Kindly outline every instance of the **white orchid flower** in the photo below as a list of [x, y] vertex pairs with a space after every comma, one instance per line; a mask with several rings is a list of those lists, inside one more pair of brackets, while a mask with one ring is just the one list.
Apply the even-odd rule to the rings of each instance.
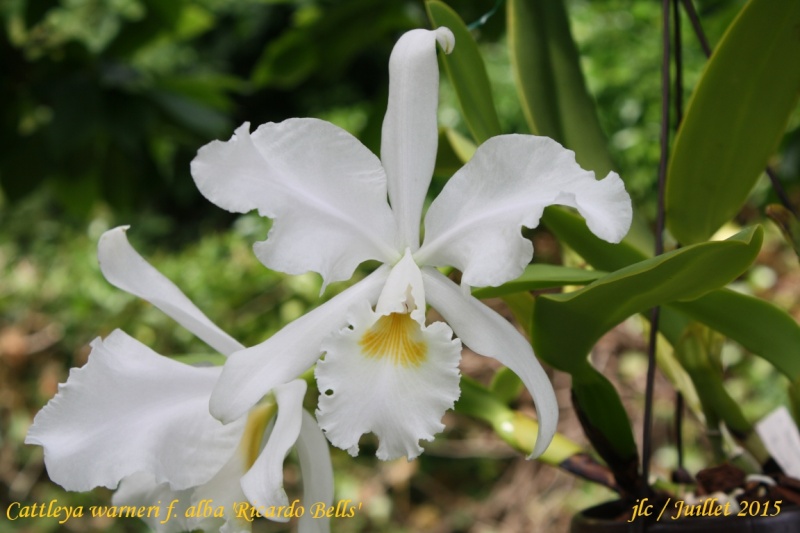
[[[458, 367], [461, 345], [454, 335], [477, 353], [497, 359], [519, 376], [535, 400], [540, 424], [533, 457], [544, 452], [556, 429], [557, 406], [552, 386], [526, 340], [507, 321], [468, 294], [468, 286], [496, 286], [518, 277], [532, 258], [532, 243], [521, 235], [521, 227], [535, 228], [545, 207], [554, 203], [577, 208], [597, 236], [616, 243], [627, 233], [631, 219], [631, 202], [618, 175], [611, 173], [602, 182], [576, 164], [574, 154], [549, 138], [526, 135], [505, 135], [492, 138], [479, 147], [471, 160], [451, 178], [424, 217], [424, 240], [420, 246], [420, 218], [436, 158], [438, 81], [436, 42], [448, 53], [454, 45], [453, 34], [444, 27], [434, 31], [414, 30], [403, 35], [391, 54], [389, 103], [383, 126], [380, 160], [350, 134], [329, 123], [311, 118], [264, 124], [251, 134], [247, 122], [226, 142], [215, 141], [201, 148], [191, 167], [197, 186], [208, 199], [227, 210], [244, 213], [255, 209], [274, 220], [267, 240], [254, 244], [255, 253], [268, 268], [292, 274], [317, 271], [325, 283], [348, 279], [361, 262], [372, 259], [384, 263], [372, 274], [256, 346], [230, 355], [211, 400], [211, 412], [225, 423], [239, 418], [269, 390], [299, 375], [325, 353], [315, 372], [321, 394], [316, 417], [331, 443], [356, 455], [360, 436], [373, 431], [380, 440], [377, 456], [384, 459], [421, 454], [420, 440], [431, 440], [443, 427], [440, 419], [460, 395]], [[462, 289], [435, 269], [450, 265], [462, 271]], [[448, 323], [424, 324], [427, 303], [436, 309]]]
[[[296, 447], [305, 484], [303, 506], [324, 502], [327, 506], [333, 501], [333, 475], [327, 444], [314, 418], [301, 407], [307, 384], [302, 380], [293, 380], [274, 388], [274, 402], [256, 405], [232, 423], [223, 425], [209, 413], [209, 399], [222, 370], [221, 366], [195, 367], [158, 354], [118, 329], [105, 338], [95, 340], [86, 366], [72, 370], [56, 396], [37, 414], [25, 442], [42, 446], [49, 477], [67, 490], [86, 491], [96, 487], [119, 488], [114, 497], [114, 505], [159, 505], [161, 512], [147, 522], [159, 532], [205, 529], [228, 533], [250, 531], [249, 513], [238, 512], [248, 500], [255, 508], [290, 505], [283, 487], [283, 462], [292, 446]], [[99, 241], [98, 256], [103, 274], [113, 285], [149, 301], [225, 356], [245, 348], [212, 323], [175, 285], [144, 260], [128, 243], [123, 226], [106, 232]], [[186, 509], [208, 499], [213, 507], [225, 506], [225, 517], [185, 518]], [[327, 518], [313, 519], [308, 512], [300, 518], [299, 531], [306, 533], [324, 533], [330, 531]], [[178, 499], [170, 516], [168, 505]], [[278, 517], [274, 520], [287, 521], [287, 517]]]

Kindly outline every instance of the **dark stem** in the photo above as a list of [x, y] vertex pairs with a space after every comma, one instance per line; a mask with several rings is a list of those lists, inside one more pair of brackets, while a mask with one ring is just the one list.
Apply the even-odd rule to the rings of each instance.
[[[674, 102], [676, 117], [676, 130], [682, 121], [683, 113], [683, 78], [681, 18], [680, 13], [680, 6], [677, 0], [672, 0], [674, 28], [673, 42], [676, 68], [675, 75], [675, 91]], [[674, 435], [677, 453], [677, 470], [682, 471], [684, 466], [683, 453], [682, 425], [683, 419], [683, 397], [680, 391], [676, 391], [676, 397], [674, 419]]]
[[696, 34], [703, 50], [706, 56], [710, 57], [711, 53], [711, 49], [703, 30], [697, 13], [693, 5], [691, 0], [681, 0], [685, 10]]
[[[662, 90], [660, 156], [658, 179], [658, 206], [655, 235], [655, 256], [663, 254], [663, 236], [665, 216], [664, 207], [664, 196], [669, 138], [670, 80], [670, 0], [662, 0], [662, 13], [663, 21], [662, 44], [663, 48], [662, 65]], [[652, 451], [652, 418], [656, 363], [656, 345], [660, 313], [660, 308], [656, 307], [651, 310], [650, 331], [648, 349], [648, 362], [645, 398], [643, 440], [642, 469], [643, 484], [645, 492], [642, 497], [646, 497], [649, 490], [649, 480], [650, 462]]]
[[786, 192], [773, 170], [768, 165], [765, 169], [765, 171], [770, 180], [774, 190], [783, 205], [793, 213], [797, 214], [797, 213]]
[[682, 438], [683, 434], [682, 429], [684, 402], [683, 396], [680, 391], [676, 391], [675, 420], [675, 436], [677, 447], [677, 470], [682, 471], [684, 470], [684, 457], [683, 442]]
[[675, 90], [674, 101], [676, 116], [676, 130], [682, 121], [683, 113], [683, 74], [682, 51], [682, 45], [681, 41], [682, 37], [680, 10], [678, 0], [673, 0], [673, 13], [674, 29], [673, 48], [675, 56], [675, 64], [676, 68], [675, 75]]
[[[691, 0], [681, 0], [706, 57], [710, 57], [712, 52], [704, 32], [697, 13], [693, 5]], [[783, 205], [793, 213], [798, 214], [789, 198], [784, 188], [778, 179], [775, 173], [771, 168], [767, 166], [765, 171], [771, 182], [773, 189]]]

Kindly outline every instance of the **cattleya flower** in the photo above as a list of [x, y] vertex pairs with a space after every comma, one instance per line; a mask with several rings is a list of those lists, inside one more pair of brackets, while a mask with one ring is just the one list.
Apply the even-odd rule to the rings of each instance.
[[[157, 354], [118, 329], [105, 338], [95, 340], [86, 366], [72, 370], [66, 384], [60, 385], [58, 394], [37, 414], [25, 442], [42, 446], [49, 477], [67, 490], [86, 491], [99, 486], [118, 489], [114, 496], [114, 505], [160, 506], [159, 516], [147, 521], [159, 532], [205, 529], [229, 533], [250, 531], [250, 511], [239, 512], [248, 500], [256, 509], [289, 504], [282, 477], [283, 462], [291, 447], [296, 445], [301, 469], [306, 481], [303, 502], [306, 507], [322, 501], [329, 506], [333, 498], [333, 476], [327, 444], [313, 417], [301, 407], [307, 384], [302, 380], [289, 381], [274, 388], [274, 401], [255, 406], [227, 426], [212, 417], [208, 409], [209, 398], [221, 372], [221, 366], [195, 367]], [[103, 274], [113, 285], [149, 301], [225, 356], [245, 348], [212, 323], [176, 286], [143, 259], [129, 244], [123, 227], [107, 231], [100, 239], [98, 255]], [[186, 510], [203, 500], [211, 500], [213, 508], [225, 507], [225, 516], [186, 517]], [[313, 519], [308, 512], [300, 518], [299, 531], [309, 533], [329, 532], [328, 518]], [[168, 508], [171, 501], [179, 500], [174, 508]], [[289, 518], [277, 516], [274, 520], [285, 521]]]
[[[518, 277], [532, 258], [532, 244], [520, 234], [521, 227], [536, 227], [545, 207], [554, 203], [577, 208], [595, 234], [611, 243], [620, 241], [631, 225], [631, 202], [618, 175], [613, 172], [600, 181], [576, 164], [574, 154], [551, 139], [527, 135], [503, 135], [487, 140], [450, 180], [426, 212], [423, 244], [419, 244], [423, 204], [434, 168], [437, 145], [438, 74], [436, 41], [449, 53], [455, 40], [447, 28], [411, 31], [402, 36], [391, 54], [389, 104], [383, 125], [380, 160], [350, 134], [330, 123], [310, 118], [264, 124], [252, 132], [245, 122], [228, 142], [215, 141], [200, 149], [191, 167], [198, 188], [209, 200], [227, 210], [244, 213], [256, 209], [274, 221], [266, 241], [254, 244], [254, 252], [267, 267], [290, 274], [317, 271], [326, 283], [350, 278], [361, 261], [377, 260], [383, 265], [361, 281], [289, 325], [260, 345], [231, 354], [211, 397], [211, 413], [226, 423], [240, 418], [270, 390], [297, 377], [325, 352], [315, 371], [320, 392], [317, 420], [331, 443], [356, 455], [360, 436], [371, 431], [379, 437], [378, 458], [415, 457], [422, 452], [419, 442], [442, 430], [441, 417], [458, 399], [461, 340], [477, 353], [497, 359], [519, 376], [535, 400], [540, 424], [533, 457], [545, 451], [556, 429], [557, 406], [552, 386], [526, 340], [505, 320], [469, 294], [469, 286], [497, 286]], [[436, 269], [450, 265], [462, 271], [461, 289]], [[425, 325], [426, 304], [435, 308], [447, 321]]]

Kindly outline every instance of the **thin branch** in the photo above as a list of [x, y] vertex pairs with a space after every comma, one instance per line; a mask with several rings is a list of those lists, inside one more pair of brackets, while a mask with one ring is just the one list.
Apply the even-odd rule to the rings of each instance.
[[681, 0], [685, 10], [697, 36], [701, 46], [707, 58], [711, 56], [711, 49], [703, 30], [697, 13], [691, 0]]
[[[679, 126], [683, 117], [683, 72], [682, 49], [682, 39], [680, 5], [677, 0], [673, 0], [672, 4], [673, 8], [673, 18], [674, 24], [673, 43], [676, 69], [675, 74], [675, 87], [674, 104], [676, 116], [676, 130]], [[674, 435], [677, 453], [677, 470], [682, 472], [684, 465], [683, 430], [682, 432], [684, 401], [681, 391], [676, 391], [676, 397], [674, 417]]]
[[[661, 119], [660, 160], [658, 178], [658, 209], [656, 222], [655, 249], [655, 256], [663, 254], [663, 237], [665, 217], [664, 206], [664, 195], [666, 179], [667, 160], [669, 144], [670, 76], [670, 0], [662, 0], [663, 33], [662, 82], [661, 86], [662, 94]], [[651, 320], [648, 350], [648, 359], [647, 378], [645, 394], [642, 469], [645, 491], [649, 491], [649, 481], [650, 463], [652, 452], [652, 418], [656, 363], [656, 345], [660, 313], [660, 307], [654, 307], [651, 312]], [[646, 493], [641, 497], [647, 497]]]

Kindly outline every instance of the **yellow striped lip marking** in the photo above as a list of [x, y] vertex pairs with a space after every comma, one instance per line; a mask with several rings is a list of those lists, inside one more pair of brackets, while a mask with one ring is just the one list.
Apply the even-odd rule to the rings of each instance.
[[366, 357], [379, 359], [388, 358], [395, 366], [414, 367], [419, 366], [425, 361], [427, 354], [427, 345], [422, 337], [421, 327], [406, 313], [392, 313], [380, 317], [376, 322], [363, 336], [359, 341], [363, 353]]
[[277, 412], [277, 405], [273, 402], [270, 402], [258, 405], [249, 412], [240, 444], [245, 460], [245, 469], [248, 470], [255, 462], [261, 450], [261, 442], [265, 431], [270, 421]]

